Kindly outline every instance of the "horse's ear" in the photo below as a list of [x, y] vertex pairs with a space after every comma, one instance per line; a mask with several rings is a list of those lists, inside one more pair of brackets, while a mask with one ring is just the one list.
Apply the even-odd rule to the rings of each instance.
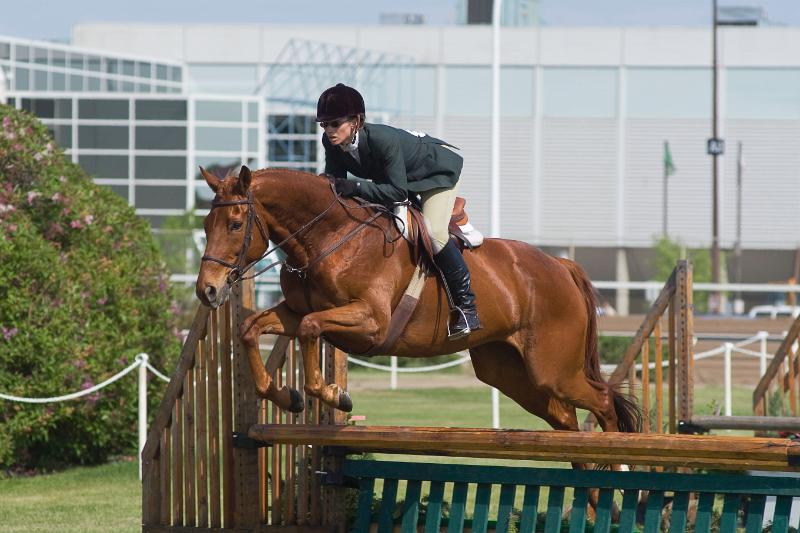
[[236, 190], [239, 194], [244, 195], [246, 194], [250, 186], [252, 177], [250, 169], [246, 165], [242, 165], [236, 185]]
[[213, 192], [217, 193], [220, 185], [221, 184], [221, 180], [206, 170], [201, 166], [199, 168], [202, 176], [203, 176], [206, 182]]

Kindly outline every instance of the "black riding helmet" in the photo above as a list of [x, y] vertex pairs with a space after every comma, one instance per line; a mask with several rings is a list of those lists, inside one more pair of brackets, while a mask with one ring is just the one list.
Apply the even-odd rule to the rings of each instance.
[[320, 122], [332, 120], [343, 117], [347, 117], [361, 114], [365, 114], [365, 107], [364, 100], [360, 93], [353, 88], [338, 82], [338, 84], [325, 90], [321, 95], [318, 102], [316, 121]]

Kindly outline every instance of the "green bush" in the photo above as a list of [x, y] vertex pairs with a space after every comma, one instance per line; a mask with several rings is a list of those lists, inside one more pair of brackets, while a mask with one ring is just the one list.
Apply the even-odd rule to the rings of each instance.
[[[171, 329], [170, 291], [167, 276], [146, 222], [136, 217], [132, 209], [108, 188], [97, 186], [53, 144], [45, 128], [34, 117], [0, 105], [0, 321], [0, 392], [23, 397], [52, 397], [90, 388], [128, 366], [139, 352], [147, 352], [155, 366], [169, 370], [179, 349], [176, 332]], [[137, 379], [131, 374], [112, 385], [81, 399], [58, 403], [26, 404], [0, 400], [0, 466], [48, 469], [67, 464], [90, 464], [105, 461], [109, 456], [136, 451]], [[164, 388], [163, 382], [151, 382], [151, 411]]]

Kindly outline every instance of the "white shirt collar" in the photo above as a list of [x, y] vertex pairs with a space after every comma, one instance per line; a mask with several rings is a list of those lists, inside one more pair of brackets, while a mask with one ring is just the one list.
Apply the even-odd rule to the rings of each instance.
[[360, 159], [358, 149], [358, 132], [357, 132], [352, 143], [348, 144], [345, 148], [346, 153], [347, 152], [355, 159], [360, 163]]

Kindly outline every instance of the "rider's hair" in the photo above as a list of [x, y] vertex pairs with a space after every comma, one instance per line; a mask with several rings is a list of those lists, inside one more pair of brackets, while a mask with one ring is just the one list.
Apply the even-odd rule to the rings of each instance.
[[348, 117], [348, 121], [355, 119], [356, 121], [356, 127], [354, 128], [349, 140], [348, 144], [352, 143], [355, 139], [355, 134], [359, 131], [364, 127], [365, 121], [365, 114], [360, 113], [356, 115], [352, 115]]

